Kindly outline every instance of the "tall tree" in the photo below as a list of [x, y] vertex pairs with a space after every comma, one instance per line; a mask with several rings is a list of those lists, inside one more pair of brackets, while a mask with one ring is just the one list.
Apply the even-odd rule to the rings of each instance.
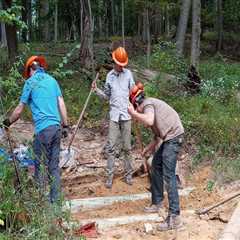
[[[7, 47], [7, 41], [6, 36], [5, 23], [1, 22], [0, 27], [0, 47]], [[0, 10], [3, 9], [1, 0], [0, 3]]]
[[192, 35], [191, 54], [191, 65], [195, 67], [197, 70], [198, 71], [199, 62], [200, 52], [200, 44], [201, 26], [201, 0], [193, 0], [192, 11]]
[[185, 38], [188, 22], [190, 8], [191, 6], [191, 0], [182, 0], [182, 2], [181, 7], [179, 20], [177, 29], [176, 44], [177, 52], [179, 55], [183, 55]]
[[124, 49], [125, 47], [125, 17], [124, 14], [125, 16], [124, 12], [125, 14], [124, 7], [124, 0], [121, 1], [122, 15], [122, 42]]
[[151, 42], [150, 27], [149, 13], [149, 9], [148, 6], [146, 12], [147, 30], [147, 65], [148, 69], [150, 66], [150, 62], [151, 46]]
[[[17, 36], [16, 26], [13, 22], [12, 24], [7, 24], [5, 25], [6, 33], [7, 42], [8, 52], [8, 56], [11, 63], [14, 63], [16, 59], [18, 53], [18, 49]], [[2, 1], [3, 7], [4, 11], [5, 10], [12, 7], [12, 0], [4, 0]]]
[[112, 24], [112, 35], [115, 35], [115, 19], [114, 4], [114, 0], [111, 0], [111, 10]]
[[217, 41], [217, 51], [220, 51], [222, 49], [223, 37], [223, 13], [222, 4], [222, 0], [215, 0], [216, 2], [216, 10], [217, 14], [216, 23], [218, 36]]
[[54, 42], [57, 42], [58, 40], [58, 1], [56, 0], [55, 1], [54, 6], [55, 4], [54, 17]]
[[42, 36], [41, 36], [43, 40], [44, 41], [46, 42], [50, 40], [49, 27], [50, 24], [48, 16], [49, 14], [49, 0], [40, 0], [40, 30], [42, 34]]
[[[23, 0], [21, 1], [22, 5], [22, 21], [25, 22], [26, 26], [27, 25], [28, 17], [27, 19], [28, 13], [27, 14], [28, 9], [28, 4], [27, 6], [28, 0]], [[22, 38], [23, 42], [26, 42], [27, 40], [27, 29], [23, 29], [22, 32]]]
[[32, 37], [32, 0], [27, 0], [27, 18], [28, 34], [28, 40], [31, 41]]
[[81, 7], [83, 8], [84, 30], [83, 34], [81, 38], [81, 45], [79, 55], [82, 66], [84, 66], [87, 68], [94, 70], [94, 65], [93, 46], [93, 31], [94, 29], [92, 15], [91, 3], [90, 0], [81, 0]]

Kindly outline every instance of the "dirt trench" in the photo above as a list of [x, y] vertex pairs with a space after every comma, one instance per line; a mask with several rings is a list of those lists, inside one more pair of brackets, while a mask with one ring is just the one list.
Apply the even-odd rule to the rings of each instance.
[[[180, 198], [180, 204], [182, 212], [182, 220], [184, 224], [183, 228], [177, 231], [170, 231], [162, 233], [155, 230], [151, 233], [146, 233], [144, 229], [144, 222], [132, 223], [127, 225], [112, 227], [111, 229], [101, 230], [97, 239], [155, 239], [204, 240], [217, 239], [230, 217], [238, 200], [233, 201], [218, 208], [206, 216], [200, 217], [194, 214], [194, 210], [208, 206], [217, 202], [224, 197], [234, 192], [240, 186], [240, 182], [233, 187], [215, 187], [209, 191], [208, 186], [208, 182], [214, 177], [210, 166], [203, 166], [193, 172], [189, 172], [189, 168], [185, 169], [185, 186], [190, 186], [195, 188], [189, 195]], [[83, 129], [78, 130], [77, 136], [72, 145], [79, 150], [76, 156], [76, 163], [75, 167], [62, 169], [62, 184], [63, 190], [66, 200], [85, 198], [111, 196], [125, 195], [141, 193], [146, 193], [149, 184], [147, 176], [139, 176], [135, 178], [132, 186], [127, 185], [120, 177], [124, 174], [121, 160], [117, 161], [116, 168], [116, 175], [113, 186], [111, 190], [105, 188], [104, 184], [105, 180], [105, 172], [106, 160], [102, 152], [106, 141], [106, 136], [103, 136], [94, 129]], [[85, 210], [72, 214], [72, 218], [81, 224], [81, 221], [88, 219], [111, 218], [122, 216], [144, 215], [143, 207], [150, 203], [150, 199], [115, 203], [111, 205], [92, 210]], [[15, 140], [16, 144], [23, 143], [30, 140], [32, 136], [32, 124], [19, 121], [13, 126], [12, 135]], [[138, 168], [142, 162], [138, 149], [134, 145], [132, 153], [134, 168]], [[187, 152], [183, 152], [181, 158], [181, 164], [189, 161], [190, 156]], [[166, 214], [168, 203], [165, 197], [163, 215]], [[158, 226], [158, 222], [150, 222], [154, 229]], [[82, 164], [87, 162], [93, 162], [89, 164]], [[67, 144], [67, 140], [62, 147]]]

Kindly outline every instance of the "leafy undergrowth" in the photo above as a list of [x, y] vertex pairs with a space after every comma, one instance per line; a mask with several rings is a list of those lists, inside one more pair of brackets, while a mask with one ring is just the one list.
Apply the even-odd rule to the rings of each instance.
[[69, 239], [77, 239], [69, 232], [65, 232], [59, 223], [64, 222], [67, 224], [70, 220], [70, 214], [69, 210], [62, 210], [61, 206], [65, 203], [61, 200], [55, 204], [49, 204], [48, 197], [43, 191], [40, 192], [32, 178], [25, 169], [18, 170], [19, 182], [16, 173], [13, 167], [13, 163], [7, 160], [3, 153], [0, 157], [0, 217], [1, 221], [0, 234], [0, 239], [17, 239], [15, 240], [28, 239], [32, 240], [39, 239], [47, 240], [50, 239]]

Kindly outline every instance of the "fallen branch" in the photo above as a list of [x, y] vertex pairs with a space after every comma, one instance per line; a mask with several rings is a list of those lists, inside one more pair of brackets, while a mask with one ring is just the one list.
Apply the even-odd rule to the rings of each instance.
[[239, 196], [240, 196], [240, 192], [237, 193], [231, 196], [226, 199], [219, 202], [213, 205], [206, 208], [201, 209], [197, 210], [196, 211], [195, 213], [199, 215], [205, 214], [212, 210], [213, 209], [221, 205], [222, 205], [227, 202]]

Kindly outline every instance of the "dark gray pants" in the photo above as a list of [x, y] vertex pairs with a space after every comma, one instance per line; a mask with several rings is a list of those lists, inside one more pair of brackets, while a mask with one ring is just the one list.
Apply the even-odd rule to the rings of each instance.
[[178, 215], [180, 214], [179, 199], [176, 180], [176, 170], [177, 156], [180, 150], [182, 142], [183, 137], [182, 135], [175, 138], [162, 143], [159, 149], [154, 155], [152, 164], [151, 183], [152, 200], [152, 204], [159, 204], [163, 199], [163, 185], [165, 181], [168, 196], [169, 208], [169, 213]]
[[61, 134], [61, 130], [59, 125], [54, 125], [48, 127], [37, 134], [35, 137], [33, 145], [34, 152], [36, 157], [35, 162], [35, 177], [36, 181], [41, 189], [43, 190], [45, 177], [47, 174], [50, 184], [50, 202], [54, 202], [59, 199], [60, 191], [60, 177], [59, 158], [60, 146]]

